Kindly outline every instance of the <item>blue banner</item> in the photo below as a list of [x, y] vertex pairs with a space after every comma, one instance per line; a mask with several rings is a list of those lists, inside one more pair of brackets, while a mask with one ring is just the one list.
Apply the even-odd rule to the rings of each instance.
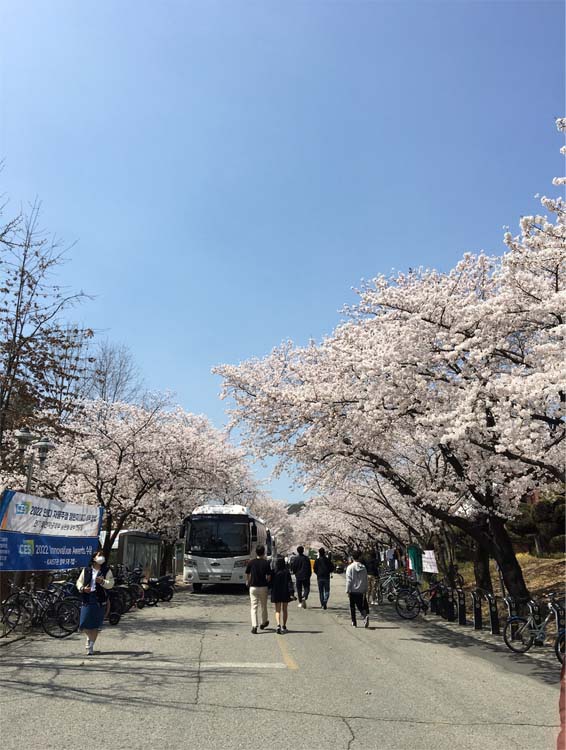
[[98, 538], [86, 537], [60, 537], [17, 533], [0, 531], [0, 570], [11, 571], [36, 571], [61, 570], [87, 566], [92, 556], [99, 545]]
[[90, 505], [68, 503], [58, 500], [42, 498], [6, 490], [0, 499], [0, 571], [38, 571], [63, 570], [86, 566], [99, 545], [98, 536], [102, 519], [102, 508]]

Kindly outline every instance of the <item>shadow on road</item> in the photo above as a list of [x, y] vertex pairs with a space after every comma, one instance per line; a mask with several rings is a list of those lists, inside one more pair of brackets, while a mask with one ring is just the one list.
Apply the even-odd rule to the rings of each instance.
[[[440, 623], [419, 618], [409, 621], [401, 621], [401, 626], [413, 635], [402, 640], [418, 641], [424, 646], [441, 644], [451, 648], [470, 649], [475, 657], [496, 661], [506, 669], [541, 681], [548, 684], [560, 684], [560, 666], [550, 647], [545, 648], [546, 653], [539, 652], [536, 659], [529, 655], [516, 654], [507, 649], [501, 636], [493, 636], [483, 631], [477, 636], [473, 635], [474, 631], [468, 626], [461, 626], [455, 631]], [[400, 622], [394, 610], [380, 608], [377, 617], [386, 621]]]

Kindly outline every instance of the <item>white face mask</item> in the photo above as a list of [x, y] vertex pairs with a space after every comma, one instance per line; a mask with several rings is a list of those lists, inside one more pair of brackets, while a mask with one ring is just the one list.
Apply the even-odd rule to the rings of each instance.
[[94, 558], [94, 562], [101, 565], [105, 563], [105, 557], [103, 556], [98, 556]]

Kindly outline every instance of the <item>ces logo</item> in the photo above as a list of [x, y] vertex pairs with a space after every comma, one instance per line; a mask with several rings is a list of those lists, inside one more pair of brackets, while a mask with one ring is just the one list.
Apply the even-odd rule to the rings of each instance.
[[35, 548], [34, 540], [25, 540], [18, 546], [19, 554], [23, 556], [30, 556], [34, 555], [34, 546]]

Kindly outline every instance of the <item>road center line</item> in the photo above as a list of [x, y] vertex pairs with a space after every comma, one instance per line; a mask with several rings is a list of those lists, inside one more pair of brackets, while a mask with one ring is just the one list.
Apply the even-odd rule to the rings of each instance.
[[298, 670], [299, 666], [289, 652], [287, 646], [285, 642], [282, 638], [277, 638], [277, 642], [286, 666], [289, 670]]

